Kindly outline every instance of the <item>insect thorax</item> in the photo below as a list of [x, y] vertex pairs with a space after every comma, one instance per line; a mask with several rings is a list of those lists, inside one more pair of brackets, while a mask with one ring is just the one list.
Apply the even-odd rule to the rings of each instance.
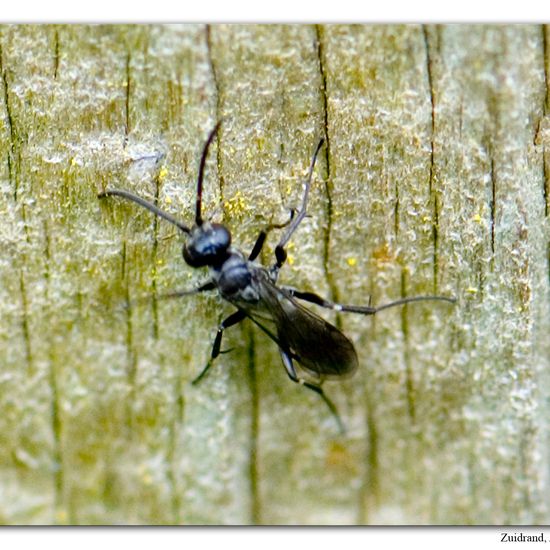
[[233, 302], [243, 301], [249, 303], [254, 303], [258, 301], [260, 297], [255, 285], [253, 283], [253, 277], [252, 270], [255, 269], [250, 262], [247, 261], [239, 251], [231, 251], [229, 258], [218, 268], [212, 269], [212, 274], [223, 297]]

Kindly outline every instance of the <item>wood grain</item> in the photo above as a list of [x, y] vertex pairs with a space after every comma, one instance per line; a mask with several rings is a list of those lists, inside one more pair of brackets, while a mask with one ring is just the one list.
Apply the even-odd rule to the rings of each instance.
[[[0, 28], [0, 244], [0, 522], [16, 524], [548, 524], [550, 322], [548, 29], [540, 26], [419, 25], [177, 25], [159, 26], [5, 25]], [[231, 347], [197, 388], [189, 384], [207, 361], [217, 323], [232, 310], [213, 295], [161, 301], [163, 292], [193, 287], [207, 276], [186, 266], [181, 257], [182, 238], [169, 226], [124, 200], [97, 201], [97, 193], [108, 186], [130, 189], [191, 224], [199, 156], [206, 134], [221, 117], [224, 123], [207, 164], [204, 210], [231, 228], [235, 245], [249, 251], [260, 228], [284, 221], [301, 199], [302, 183], [318, 139], [327, 140], [315, 171], [308, 217], [293, 238], [281, 282], [346, 303], [381, 304], [407, 295], [438, 294], [457, 296], [457, 306], [423, 303], [385, 311], [373, 318], [327, 315], [356, 343], [361, 369], [353, 379], [325, 385], [349, 431], [342, 437], [321, 399], [287, 380], [274, 344], [246, 323], [227, 332], [224, 346]], [[269, 263], [277, 237], [272, 235], [261, 258]]]

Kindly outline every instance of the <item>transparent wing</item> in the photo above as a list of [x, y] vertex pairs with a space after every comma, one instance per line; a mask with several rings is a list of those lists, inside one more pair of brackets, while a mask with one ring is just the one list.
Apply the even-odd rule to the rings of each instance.
[[253, 281], [261, 297], [259, 303], [253, 304], [241, 301], [234, 303], [240, 308], [308, 373], [320, 379], [340, 378], [351, 375], [359, 365], [353, 343], [337, 328], [301, 305], [285, 291], [275, 286], [263, 269], [254, 272]]

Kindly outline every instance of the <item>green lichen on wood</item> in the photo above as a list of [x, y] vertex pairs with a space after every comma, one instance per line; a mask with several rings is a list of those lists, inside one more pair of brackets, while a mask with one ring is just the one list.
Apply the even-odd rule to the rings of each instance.
[[[1, 26], [0, 149], [0, 293], [0, 435], [0, 520], [5, 523], [382, 524], [516, 524], [548, 521], [548, 344], [549, 302], [546, 29], [536, 26], [276, 25], [74, 26]], [[199, 154], [207, 132], [220, 117], [224, 122], [207, 164], [204, 209], [231, 227], [235, 244], [248, 251], [261, 227], [285, 220], [300, 201], [304, 177], [318, 138], [326, 139], [314, 175], [309, 215], [293, 238], [280, 282], [350, 303], [383, 303], [407, 294], [455, 294], [458, 305], [414, 304], [369, 318], [329, 315], [355, 342], [362, 367], [353, 379], [324, 386], [340, 410], [349, 432], [341, 437], [321, 400], [286, 379], [275, 345], [249, 325], [227, 331], [225, 345], [232, 348], [197, 388], [189, 383], [205, 364], [217, 323], [232, 310], [213, 295], [168, 302], [158, 298], [163, 292], [194, 286], [206, 277], [183, 265], [180, 239], [168, 225], [130, 204], [114, 199], [99, 203], [96, 194], [107, 186], [129, 188], [191, 223]], [[269, 263], [276, 237], [272, 235], [261, 258]]]

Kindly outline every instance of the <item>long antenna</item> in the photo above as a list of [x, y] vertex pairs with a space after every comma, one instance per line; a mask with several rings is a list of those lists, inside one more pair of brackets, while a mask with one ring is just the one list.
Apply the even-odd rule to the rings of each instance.
[[392, 302], [379, 306], [373, 308], [376, 312], [393, 307], [413, 302], [426, 301], [444, 301], [450, 303], [456, 303], [456, 298], [452, 298], [443, 296], [435, 296], [430, 295], [426, 296], [417, 296], [413, 297], [405, 298]]
[[297, 214], [293, 219], [277, 246], [278, 249], [283, 248], [289, 240], [295, 230], [306, 215], [307, 203], [314, 169], [318, 154], [325, 140], [321, 139], [316, 147], [309, 169], [305, 185], [305, 189], [301, 207]]
[[197, 226], [201, 226], [203, 222], [201, 215], [202, 197], [204, 170], [209, 147], [213, 140], [221, 124], [222, 120], [219, 120], [208, 136], [208, 137], [203, 149], [200, 162], [198, 179], [197, 186], [196, 209], [195, 222]]
[[99, 194], [97, 198], [104, 198], [108, 196], [119, 196], [134, 202], [154, 213], [156, 215], [173, 224], [186, 234], [190, 234], [192, 230], [169, 214], [166, 213], [151, 203], [128, 191], [124, 190], [114, 190], [107, 189], [107, 190]]

